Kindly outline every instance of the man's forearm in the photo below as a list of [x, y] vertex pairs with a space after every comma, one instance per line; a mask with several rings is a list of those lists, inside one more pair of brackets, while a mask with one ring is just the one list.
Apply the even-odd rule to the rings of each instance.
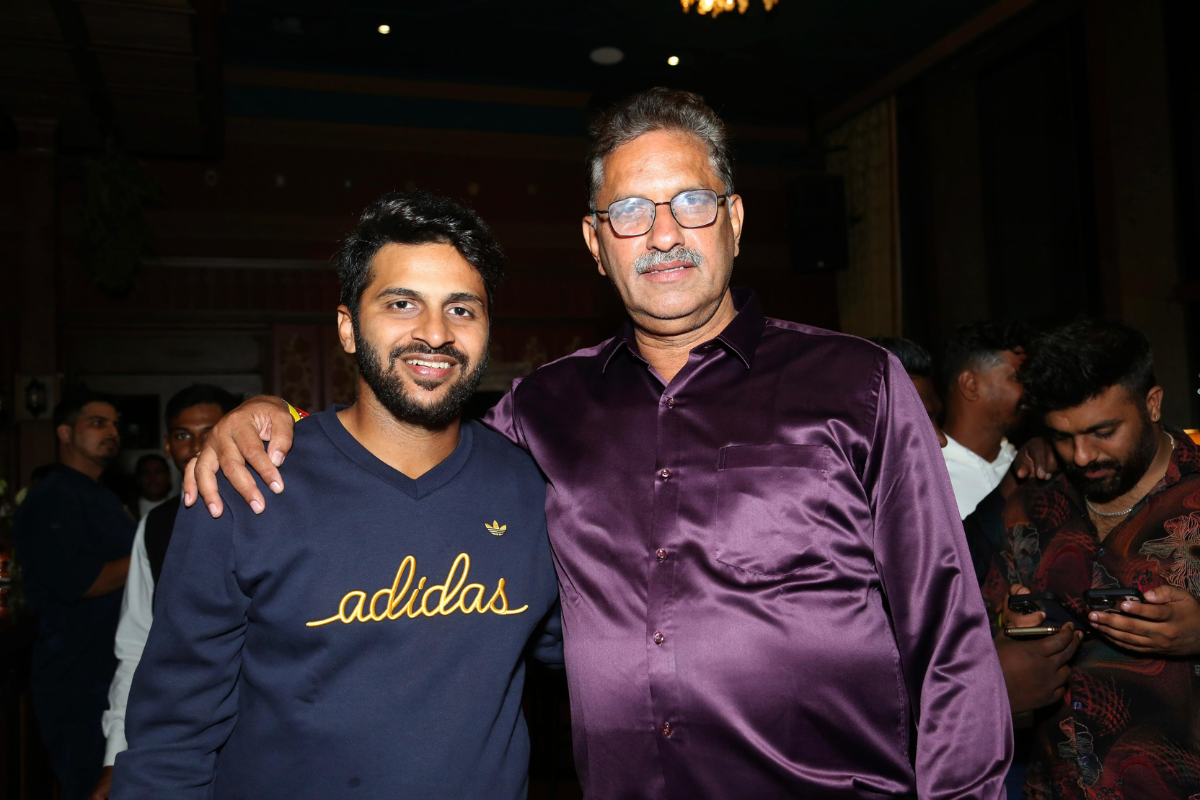
[[128, 574], [130, 562], [129, 556], [105, 563], [99, 575], [82, 597], [86, 599], [101, 597], [124, 587]]

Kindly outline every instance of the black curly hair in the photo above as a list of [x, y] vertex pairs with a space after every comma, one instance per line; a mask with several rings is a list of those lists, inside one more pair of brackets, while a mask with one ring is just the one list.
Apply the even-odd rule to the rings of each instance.
[[1144, 398], [1157, 383], [1154, 371], [1152, 351], [1148, 339], [1141, 331], [1116, 321], [1103, 319], [1086, 319], [1071, 323], [1045, 334], [1034, 342], [1032, 355], [1021, 368], [1019, 376], [1025, 388], [1025, 399], [1040, 414], [1077, 407], [1115, 385], [1122, 385], [1136, 401]]
[[371, 281], [370, 262], [382, 247], [390, 243], [413, 245], [440, 243], [452, 245], [480, 274], [485, 286], [490, 314], [496, 290], [504, 277], [506, 258], [490, 229], [474, 210], [452, 200], [424, 190], [409, 192], [390, 192], [374, 202], [364, 210], [355, 229], [342, 242], [334, 259], [340, 286], [340, 302], [350, 308], [352, 319], [357, 323], [362, 294]]
[[968, 323], [958, 327], [947, 342], [942, 363], [942, 385], [948, 388], [955, 385], [964, 370], [982, 370], [1002, 363], [1002, 353], [1020, 348], [1028, 348], [1033, 337], [1033, 330], [1025, 321], [1012, 319]]
[[931, 354], [921, 345], [909, 339], [897, 337], [877, 336], [868, 340], [882, 347], [897, 357], [908, 375], [933, 379], [933, 366]]

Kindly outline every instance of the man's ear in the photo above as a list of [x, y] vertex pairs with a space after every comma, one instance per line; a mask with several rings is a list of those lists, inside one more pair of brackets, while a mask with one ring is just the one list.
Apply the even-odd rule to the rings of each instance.
[[582, 223], [582, 230], [585, 242], [596, 263], [599, 273], [603, 276], [608, 277], [605, 271], [600, 258], [600, 243], [599, 234], [596, 224], [597, 218], [593, 215], [588, 215], [583, 218]]
[[744, 210], [742, 200], [739, 194], [733, 194], [727, 200], [734, 239], [734, 252], [735, 258], [740, 252], [740, 240], [742, 233], [744, 221]]
[[170, 440], [170, 436], [169, 432], [163, 436], [163, 451], [170, 464], [174, 459], [169, 444]]
[[980, 398], [980, 387], [978, 377], [974, 371], [970, 370], [964, 370], [959, 375], [956, 382], [958, 390], [967, 401], [974, 402]]
[[340, 342], [343, 348], [344, 352], [352, 354], [356, 352], [353, 322], [350, 311], [346, 305], [339, 305], [337, 309], [337, 328]]
[[1146, 408], [1151, 420], [1157, 422], [1161, 420], [1163, 391], [1161, 386], [1155, 386], [1147, 393], [1146, 400]]
[[65, 423], [56, 427], [56, 434], [60, 443], [64, 445], [70, 444], [73, 436], [73, 426]]

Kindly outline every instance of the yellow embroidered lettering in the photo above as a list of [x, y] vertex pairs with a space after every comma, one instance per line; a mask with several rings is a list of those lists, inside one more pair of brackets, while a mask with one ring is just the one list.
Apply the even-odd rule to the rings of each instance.
[[411, 620], [422, 614], [419, 608], [414, 612], [414, 605], [421, 593], [426, 581], [426, 577], [422, 577], [413, 593], [410, 597], [404, 612]]
[[[459, 597], [459, 601], [455, 608], [465, 614], [473, 612], [480, 613], [484, 613], [485, 609], [483, 605], [482, 598], [486, 590], [482, 584], [472, 583], [465, 587]], [[476, 592], [474, 601], [469, 604], [466, 603], [467, 594], [472, 591]]]
[[[416, 559], [411, 555], [405, 557], [396, 571], [392, 586], [376, 591], [368, 603], [366, 591], [354, 590], [344, 594], [338, 607], [338, 613], [325, 619], [307, 622], [306, 627], [316, 627], [339, 621], [343, 623], [396, 620], [403, 616], [413, 619], [420, 617], [448, 616], [456, 612], [464, 614], [490, 612], [500, 616], [521, 614], [528, 609], [528, 605], [509, 610], [505, 589], [506, 581], [501, 577], [491, 598], [485, 606], [483, 599], [486, 589], [482, 583], [467, 583], [471, 566], [469, 554], [463, 552], [456, 557], [444, 582], [425, 588], [428, 578], [420, 577], [415, 588], [409, 595], [416, 573]], [[435, 592], [440, 596], [436, 606], [430, 607], [430, 598]], [[378, 605], [385, 597], [386, 603], [382, 610]], [[346, 609], [355, 600], [351, 611]]]
[[[392, 596], [389, 602], [386, 615], [389, 620], [395, 620], [404, 612], [395, 610], [397, 606], [401, 604], [413, 580], [415, 573], [415, 558], [409, 555], [402, 561], [395, 578], [392, 589]], [[403, 589], [397, 591], [401, 575], [407, 571], [407, 578]]]
[[[508, 602], [504, 591], [505, 583], [505, 578], [500, 578], [498, 584], [496, 591], [488, 604], [487, 609], [499, 615], [511, 615], [523, 613], [528, 608], [528, 604], [518, 609], [508, 610]], [[498, 598], [502, 604], [498, 609], [495, 603]]]

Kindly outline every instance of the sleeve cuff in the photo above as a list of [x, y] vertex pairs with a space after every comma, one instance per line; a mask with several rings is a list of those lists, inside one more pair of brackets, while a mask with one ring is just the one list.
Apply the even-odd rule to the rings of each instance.
[[102, 766], [109, 767], [114, 765], [117, 754], [124, 751], [129, 748], [125, 737], [123, 720], [117, 724], [113, 724], [111, 729], [107, 734], [105, 754]]

